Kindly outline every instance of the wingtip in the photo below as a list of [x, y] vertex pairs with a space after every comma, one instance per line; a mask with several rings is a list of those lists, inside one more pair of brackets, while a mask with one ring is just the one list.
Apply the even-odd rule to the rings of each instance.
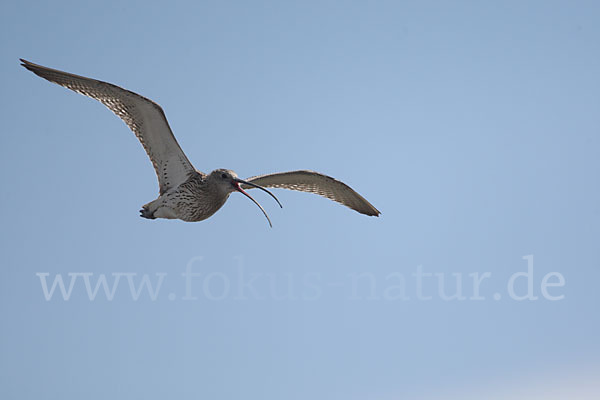
[[381, 214], [381, 212], [373, 207], [372, 209], [367, 212], [363, 212], [363, 214], [368, 215], [366, 216], [379, 217]]
[[33, 67], [36, 65], [22, 58], [20, 58], [21, 63], [20, 65], [25, 68], [31, 71], [33, 71]]
[[374, 208], [366, 209], [362, 209], [352, 208], [356, 211], [361, 214], [371, 217], [379, 217], [381, 214], [381, 212], [373, 207]]

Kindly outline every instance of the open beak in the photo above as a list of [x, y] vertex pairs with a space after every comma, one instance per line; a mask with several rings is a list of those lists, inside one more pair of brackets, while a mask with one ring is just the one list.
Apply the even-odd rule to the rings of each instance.
[[260, 186], [243, 180], [236, 177], [232, 182], [235, 189], [243, 194], [247, 197], [259, 207], [267, 219], [269, 223], [270, 227], [273, 227], [270, 219], [263, 207], [255, 200], [244, 190], [241, 188], [240, 183], [241, 183], [260, 189], [264, 191], [274, 198], [282, 209], [282, 206], [278, 199], [268, 190]]

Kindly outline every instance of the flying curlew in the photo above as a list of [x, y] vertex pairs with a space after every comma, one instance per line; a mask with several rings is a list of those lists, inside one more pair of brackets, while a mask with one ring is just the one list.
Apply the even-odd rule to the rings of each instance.
[[316, 172], [303, 170], [270, 174], [252, 177], [245, 180], [240, 179], [235, 172], [227, 169], [216, 169], [207, 175], [194, 168], [180, 147], [169, 126], [165, 115], [161, 107], [151, 100], [112, 84], [49, 68], [21, 59], [21, 65], [42, 78], [99, 101], [124, 121], [137, 137], [151, 160], [157, 175], [159, 184], [159, 197], [143, 206], [140, 212], [142, 217], [150, 219], [162, 218], [175, 219], [192, 222], [207, 219], [222, 207], [232, 192], [237, 191], [245, 195], [259, 207], [272, 227], [271, 221], [263, 207], [243, 189], [258, 188], [268, 193], [281, 205], [275, 196], [264, 187], [282, 188], [313, 193], [331, 199], [365, 215], [377, 216], [381, 213], [364, 198], [343, 182]]

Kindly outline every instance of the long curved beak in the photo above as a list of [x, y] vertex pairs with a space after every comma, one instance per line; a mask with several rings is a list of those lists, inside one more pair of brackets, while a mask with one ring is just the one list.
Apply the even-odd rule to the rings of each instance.
[[282, 209], [282, 206], [278, 199], [269, 191], [262, 187], [258, 185], [242, 180], [238, 178], [235, 178], [232, 183], [233, 183], [235, 189], [247, 197], [259, 207], [267, 219], [270, 226], [272, 229], [272, 224], [270, 219], [268, 215], [262, 206], [255, 200], [244, 190], [241, 188], [240, 183], [242, 183], [262, 190], [266, 192], [274, 198]]
[[277, 199], [275, 195], [274, 195], [269, 191], [263, 187], [247, 181], [237, 178], [235, 178], [235, 180], [238, 184], [241, 183], [260, 189], [267, 193], [273, 198], [274, 198], [280, 207], [281, 209], [282, 207], [282, 206], [278, 199]]

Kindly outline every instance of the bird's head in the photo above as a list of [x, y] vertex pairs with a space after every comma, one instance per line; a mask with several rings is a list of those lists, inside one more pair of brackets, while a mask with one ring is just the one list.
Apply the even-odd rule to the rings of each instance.
[[278, 199], [268, 190], [260, 186], [238, 178], [237, 174], [233, 171], [226, 169], [218, 169], [211, 172], [208, 178], [211, 183], [225, 196], [232, 192], [237, 191], [243, 194], [247, 197], [259, 207], [267, 219], [271, 228], [272, 226], [271, 221], [263, 207], [246, 192], [239, 184], [243, 184], [263, 190], [276, 200], [280, 207], [282, 206]]

